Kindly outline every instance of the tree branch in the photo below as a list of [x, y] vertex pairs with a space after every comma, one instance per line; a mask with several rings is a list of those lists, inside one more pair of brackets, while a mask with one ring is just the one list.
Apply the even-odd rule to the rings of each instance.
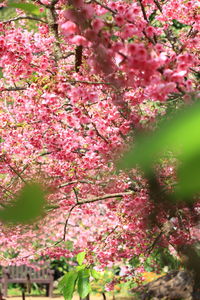
[[93, 0], [93, 2], [104, 8], [109, 11], [113, 14], [114, 14], [114, 15], [118, 13], [114, 10], [110, 8], [104, 4], [100, 2], [97, 0]]
[[23, 17], [22, 15], [21, 17], [17, 17], [12, 19], [6, 20], [2, 22], [4, 24], [20, 20], [32, 20], [40, 22], [47, 24], [48, 24], [47, 22], [41, 19], [36, 17], [26, 16]]
[[57, 16], [54, 5], [59, 1], [55, 0], [55, 1], [53, 0], [50, 6], [47, 6], [47, 8], [48, 8], [46, 13], [48, 26], [49, 26], [50, 31], [55, 38], [54, 47], [54, 54], [55, 62], [57, 65], [58, 59], [59, 61], [62, 57], [62, 51], [60, 45], [58, 29], [57, 18]]
[[68, 224], [71, 214], [74, 209], [78, 204], [77, 202], [76, 204], [75, 204], [71, 207], [69, 211], [65, 222], [64, 228], [63, 232], [64, 230], [63, 237], [63, 238], [54, 244], [54, 246], [57, 245], [63, 241], [65, 241], [67, 228]]
[[158, 0], [154, 0], [154, 2], [161, 13], [162, 13], [162, 8]]
[[80, 199], [82, 200], [78, 202], [78, 205], [83, 205], [89, 203], [91, 203], [107, 199], [114, 198], [120, 198], [126, 195], [132, 195], [135, 193], [132, 191], [128, 192], [126, 192], [111, 194], [107, 194], [103, 196], [96, 197], [91, 199]]
[[125, 192], [121, 193], [109, 194], [103, 196], [97, 197], [90, 199], [81, 199], [81, 201], [77, 201], [70, 209], [67, 216], [65, 223], [64, 228], [63, 238], [54, 245], [56, 245], [63, 241], [65, 241], [66, 236], [66, 232], [69, 220], [72, 212], [77, 206], [86, 204], [91, 203], [92, 203], [103, 200], [113, 198], [117, 198], [122, 197], [126, 195], [130, 195], [135, 193], [131, 191], [132, 192]]
[[105, 85], [110, 85], [113, 83], [107, 82], [95, 82], [91, 81], [77, 80], [66, 80], [66, 82], [74, 83], [74, 84], [78, 83], [82, 83], [96, 85], [102, 85], [100, 84]]
[[28, 88], [24, 87], [10, 87], [2, 89], [1, 88], [0, 92], [7, 91], [18, 91], [25, 90]]
[[21, 176], [21, 173], [20, 173], [14, 168], [9, 164], [8, 163], [9, 168], [21, 179], [24, 183], [26, 183], [25, 179]]
[[148, 23], [148, 20], [144, 6], [142, 2], [142, 0], [139, 0], [139, 2], [142, 12], [144, 18]]
[[89, 184], [93, 184], [93, 182], [92, 181], [82, 180], [76, 180], [72, 181], [59, 185], [58, 188], [62, 188], [73, 184], [82, 183]]

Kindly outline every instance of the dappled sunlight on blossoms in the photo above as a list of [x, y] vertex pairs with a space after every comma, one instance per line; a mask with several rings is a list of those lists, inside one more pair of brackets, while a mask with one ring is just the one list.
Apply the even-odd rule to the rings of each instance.
[[[162, 200], [156, 206], [154, 200], [161, 196], [151, 194], [150, 184], [141, 170], [135, 169], [130, 172], [118, 170], [115, 163], [125, 150], [129, 149], [129, 143], [137, 141], [137, 131], [149, 132], [155, 129], [159, 120], [169, 112], [192, 102], [199, 89], [199, 13], [198, 1], [171, 0], [164, 2], [150, 0], [134, 1], [122, 1], [42, 0], [33, 2], [40, 12], [37, 16], [22, 9], [14, 10], [14, 17], [0, 22], [0, 91], [1, 95], [0, 108], [0, 173], [1, 179], [0, 190], [2, 207], [8, 204], [24, 184], [34, 179], [47, 190], [47, 204], [41, 220], [30, 226], [16, 226], [14, 232], [12, 227], [1, 226], [1, 264], [12, 263], [23, 263], [42, 254], [55, 258], [63, 256], [69, 258], [87, 248], [87, 258], [90, 263], [98, 263], [103, 267], [148, 252], [156, 236], [162, 233], [159, 243], [167, 247], [170, 242], [175, 245], [196, 241], [200, 235], [196, 220], [199, 212], [196, 208], [195, 215], [181, 203], [174, 206], [174, 214]], [[167, 157], [156, 165], [157, 178], [161, 187], [172, 193], [176, 181], [176, 159]], [[164, 232], [162, 225], [171, 222], [171, 229]], [[72, 243], [72, 250], [67, 249], [66, 241]]]

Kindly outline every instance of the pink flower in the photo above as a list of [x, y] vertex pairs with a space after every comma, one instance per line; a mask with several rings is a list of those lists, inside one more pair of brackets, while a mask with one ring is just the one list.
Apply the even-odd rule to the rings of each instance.
[[118, 26], [122, 26], [125, 22], [125, 20], [124, 16], [120, 15], [117, 15], [115, 18], [115, 20]]
[[91, 24], [93, 29], [95, 32], [99, 32], [103, 27], [104, 25], [104, 23], [101, 19], [97, 19], [97, 18], [93, 20]]
[[145, 30], [148, 36], [152, 37], [154, 34], [154, 28], [152, 26], [148, 26]]
[[134, 55], [138, 50], [138, 44], [134, 43], [130, 44], [128, 46], [128, 52], [130, 55]]
[[70, 39], [70, 41], [71, 43], [79, 46], [79, 45], [84, 46], [86, 46], [87, 47], [89, 43], [84, 37], [79, 35], [75, 35], [74, 37]]
[[184, 79], [183, 78], [187, 73], [187, 71], [186, 70], [182, 70], [180, 71], [174, 72], [171, 77], [171, 79], [175, 81], [180, 82], [180, 80]]
[[61, 26], [62, 33], [66, 36], [68, 36], [76, 33], [77, 31], [77, 27], [75, 23], [70, 21], [66, 21], [68, 22], [63, 23]]

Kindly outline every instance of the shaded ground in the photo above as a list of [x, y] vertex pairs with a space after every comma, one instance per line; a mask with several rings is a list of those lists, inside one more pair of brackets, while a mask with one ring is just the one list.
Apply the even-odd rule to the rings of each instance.
[[[26, 296], [26, 300], [48, 300], [52, 299], [57, 300], [64, 300], [64, 297], [60, 296], [56, 296], [56, 295], [52, 298], [40, 296]], [[96, 295], [91, 295], [90, 298], [92, 300], [103, 300], [103, 296], [99, 295], [100, 296]], [[13, 296], [9, 296], [5, 299], [14, 300], [22, 300], [22, 297], [16, 296], [18, 297]], [[77, 295], [76, 294], [73, 298], [73, 300], [79, 300], [79, 296]], [[113, 298], [107, 297], [107, 300], [111, 300]]]
[[[64, 297], [55, 295], [53, 298], [46, 297], [40, 296], [26, 296], [26, 300], [51, 300], [49, 299], [58, 300], [64, 300]], [[103, 296], [99, 295], [92, 294], [90, 297], [90, 300], [103, 300]], [[22, 300], [22, 297], [19, 297], [9, 296], [5, 299], [14, 300]], [[115, 297], [115, 300], [128, 300], [132, 299], [133, 300], [133, 298], [117, 297]], [[73, 300], [80, 300], [79, 296], [77, 295], [76, 294], [73, 298]], [[107, 300], [112, 300], [113, 298], [109, 296], [106, 296]]]

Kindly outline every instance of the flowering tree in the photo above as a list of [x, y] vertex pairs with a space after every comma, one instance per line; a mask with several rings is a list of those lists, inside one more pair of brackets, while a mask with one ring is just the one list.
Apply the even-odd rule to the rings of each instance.
[[153, 0], [123, 1], [41, 0], [14, 2], [9, 0], [1, 3], [2, 19], [0, 26], [0, 63], [1, 73], [0, 86], [1, 100], [0, 104], [1, 150], [0, 170], [1, 176], [1, 209], [6, 209], [11, 201], [24, 185], [32, 181], [39, 182], [47, 193], [42, 217], [37, 223], [22, 225], [15, 219], [15, 227], [1, 226], [1, 265], [10, 261], [23, 262], [42, 254], [71, 257], [73, 253], [66, 248], [66, 242], [73, 243], [74, 254], [87, 248], [87, 258], [90, 263], [99, 263], [103, 266], [110, 265], [114, 262], [140, 255], [148, 255], [157, 244], [167, 247], [171, 245], [177, 249], [178, 245], [195, 243], [199, 237], [199, 232], [196, 226], [199, 209], [198, 200], [192, 205], [180, 203], [171, 205], [165, 201], [153, 202], [152, 199], [163, 200], [159, 193], [162, 186], [171, 191], [176, 178], [177, 158], [171, 153], [161, 159], [156, 168], [157, 180], [146, 178], [141, 170], [133, 168], [128, 171], [116, 169], [115, 162], [130, 142], [135, 141], [134, 133], [141, 130], [146, 132], [155, 129], [157, 120], [167, 113], [192, 103], [192, 98], [198, 94], [199, 82], [199, 36], [200, 22], [198, 1], [175, 0], [171, 1]]

